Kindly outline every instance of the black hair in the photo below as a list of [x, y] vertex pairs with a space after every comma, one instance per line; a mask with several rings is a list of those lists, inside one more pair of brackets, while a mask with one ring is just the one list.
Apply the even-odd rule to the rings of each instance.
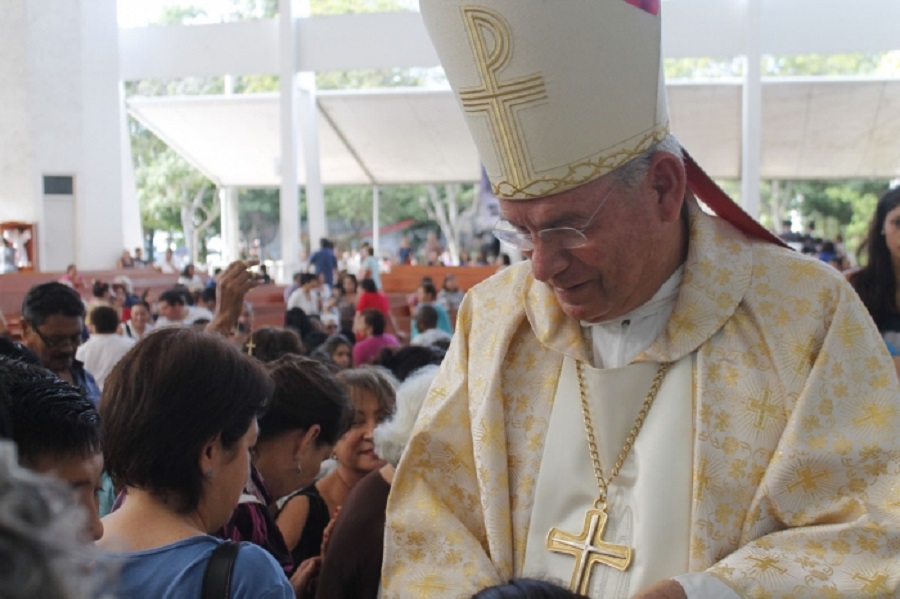
[[512, 580], [508, 583], [494, 586], [482, 590], [473, 595], [471, 599], [588, 599], [584, 595], [580, 595], [553, 583], [541, 580], [523, 578]]
[[434, 284], [429, 282], [423, 282], [420, 286], [426, 294], [432, 298], [436, 298], [437, 292]]
[[401, 382], [418, 369], [430, 364], [440, 365], [446, 353], [443, 349], [432, 346], [404, 346], [399, 348], [393, 347], [383, 348], [376, 358], [374, 364], [385, 367]]
[[200, 294], [200, 300], [205, 303], [211, 302], [216, 303], [216, 289], [213, 287], [205, 287]]
[[94, 328], [96, 333], [101, 334], [111, 334], [115, 333], [119, 325], [119, 318], [115, 309], [109, 306], [104, 306], [100, 305], [92, 309], [90, 313], [90, 320], [91, 324]]
[[254, 418], [264, 410], [273, 390], [273, 384], [262, 364], [241, 353], [239, 349], [221, 337], [197, 331], [189, 327], [166, 327], [146, 336], [120, 360], [106, 380], [100, 405], [107, 470], [117, 485], [140, 488], [162, 498], [174, 501], [180, 511], [187, 513], [196, 508], [202, 495], [204, 473], [198, 468], [198, 456], [205, 445], [218, 436], [224, 449], [232, 450], [246, 433]]
[[870, 223], [867, 236], [860, 249], [860, 254], [867, 254], [867, 265], [847, 277], [857, 292], [879, 329], [883, 330], [887, 325], [888, 320], [896, 311], [896, 298], [897, 282], [894, 275], [891, 253], [887, 245], [884, 230], [887, 214], [900, 205], [900, 185], [886, 192], [878, 201], [875, 212]]
[[360, 281], [359, 285], [364, 291], [372, 293], [378, 292], [378, 288], [374, 280], [370, 278], [365, 278]]
[[161, 293], [158, 299], [161, 302], [165, 302], [170, 305], [186, 305], [187, 301], [183, 292], [180, 288], [172, 288]]
[[439, 316], [437, 309], [433, 306], [424, 304], [419, 306], [416, 311], [415, 319], [418, 330], [420, 333], [430, 329], [437, 328]]
[[318, 349], [328, 338], [328, 334], [323, 331], [313, 329], [302, 338], [303, 345], [305, 346], [307, 352], [311, 353]]
[[46, 457], [62, 458], [72, 456], [87, 457], [101, 451], [100, 417], [94, 405], [77, 387], [71, 386], [43, 367], [5, 356], [0, 356], [0, 399], [7, 419], [12, 440], [17, 444], [20, 463], [32, 468], [39, 458]]
[[80, 295], [67, 285], [57, 282], [48, 282], [32, 287], [23, 299], [21, 311], [21, 317], [36, 327], [42, 325], [47, 318], [54, 315], [62, 315], [68, 317], [85, 318], [85, 307]]
[[292, 308], [286, 311], [284, 321], [284, 326], [293, 329], [299, 334], [302, 340], [307, 335], [314, 330], [309, 317], [301, 308]]
[[328, 444], [333, 446], [349, 427], [352, 416], [352, 407], [348, 393], [326, 366], [316, 360], [296, 355], [285, 355], [266, 365], [274, 384], [273, 399], [268, 409], [259, 419], [259, 442], [277, 437], [287, 431], [298, 429], [305, 431], [317, 423], [321, 429], [316, 441], [316, 445]]
[[[306, 352], [298, 334], [294, 330], [287, 328], [263, 327], [253, 332], [253, 345], [252, 356], [258, 360], [265, 363], [274, 361], [288, 354], [302, 354]], [[244, 344], [244, 351], [249, 352], [248, 344]]]
[[300, 277], [299, 283], [301, 286], [318, 279], [318, 275], [311, 273], [302, 273]]
[[98, 280], [94, 280], [92, 286], [92, 295], [97, 298], [101, 298], [109, 292], [110, 287], [108, 283]]
[[369, 308], [362, 311], [363, 320], [366, 325], [372, 327], [372, 334], [376, 336], [383, 335], [386, 327], [386, 320], [384, 314], [378, 310]]

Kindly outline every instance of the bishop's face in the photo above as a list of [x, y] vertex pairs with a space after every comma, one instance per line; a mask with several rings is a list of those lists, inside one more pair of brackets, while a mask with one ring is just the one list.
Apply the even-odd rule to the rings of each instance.
[[[546, 198], [522, 201], [500, 200], [503, 217], [520, 232], [531, 234], [535, 241], [533, 250], [523, 253], [530, 259], [533, 276], [551, 288], [563, 311], [572, 318], [587, 322], [598, 322], [612, 319], [627, 313], [650, 299], [665, 279], [660, 280], [659, 266], [663, 261], [657, 249], [663, 236], [671, 234], [653, 208], [656, 197], [647, 181], [632, 187], [616, 182], [615, 175], [608, 175], [574, 189]], [[582, 230], [587, 242], [582, 248], [566, 249], [541, 241], [538, 231], [557, 227], [569, 227]]]

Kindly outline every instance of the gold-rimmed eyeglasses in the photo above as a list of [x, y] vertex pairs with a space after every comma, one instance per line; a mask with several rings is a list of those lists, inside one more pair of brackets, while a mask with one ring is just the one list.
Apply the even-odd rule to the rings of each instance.
[[503, 218], [499, 219], [491, 233], [503, 244], [520, 251], [533, 251], [535, 246], [534, 237], [539, 237], [543, 245], [565, 250], [575, 249], [585, 246], [588, 242], [585, 232], [591, 225], [594, 219], [608, 199], [618, 183], [617, 179], [598, 204], [596, 208], [582, 227], [553, 227], [540, 230], [533, 234], [524, 232], [520, 230]]

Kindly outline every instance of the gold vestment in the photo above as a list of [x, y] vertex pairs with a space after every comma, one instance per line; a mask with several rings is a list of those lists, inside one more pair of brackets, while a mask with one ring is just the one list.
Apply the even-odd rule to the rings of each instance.
[[[666, 330], [636, 361], [668, 362], [696, 353], [690, 571], [714, 574], [744, 597], [896, 597], [900, 584], [900, 386], [883, 341], [855, 292], [833, 267], [771, 244], [750, 240], [724, 220], [706, 214], [689, 201], [690, 238], [683, 282]], [[394, 480], [388, 505], [382, 585], [384, 598], [467, 598], [480, 589], [521, 575], [534, 492], [563, 355], [590, 362], [592, 353], [578, 322], [562, 313], [550, 288], [534, 279], [526, 262], [507, 269], [468, 292], [461, 307], [455, 339], [430, 392]], [[573, 434], [583, 435], [582, 422], [572, 422]]]

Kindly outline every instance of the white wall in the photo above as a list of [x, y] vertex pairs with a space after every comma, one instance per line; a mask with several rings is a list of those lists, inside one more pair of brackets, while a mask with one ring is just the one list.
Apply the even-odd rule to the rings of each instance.
[[27, 21], [26, 0], [16, 0], [4, 3], [3, 15], [0, 19], [0, 81], [5, 82], [0, 92], [0, 221], [16, 220], [32, 222], [38, 218], [34, 204], [35, 196], [33, 186], [32, 158], [33, 152], [29, 106], [29, 92], [26, 25]]
[[75, 255], [70, 259], [84, 269], [112, 268], [123, 247], [123, 236], [120, 113], [118, 82], [118, 35], [115, 0], [4, 0], [0, 31], [0, 81], [5, 81], [0, 96], [0, 220], [20, 220], [38, 223], [39, 263], [54, 240], [44, 229], [43, 175], [74, 176], [75, 216], [71, 225], [75, 242]]

